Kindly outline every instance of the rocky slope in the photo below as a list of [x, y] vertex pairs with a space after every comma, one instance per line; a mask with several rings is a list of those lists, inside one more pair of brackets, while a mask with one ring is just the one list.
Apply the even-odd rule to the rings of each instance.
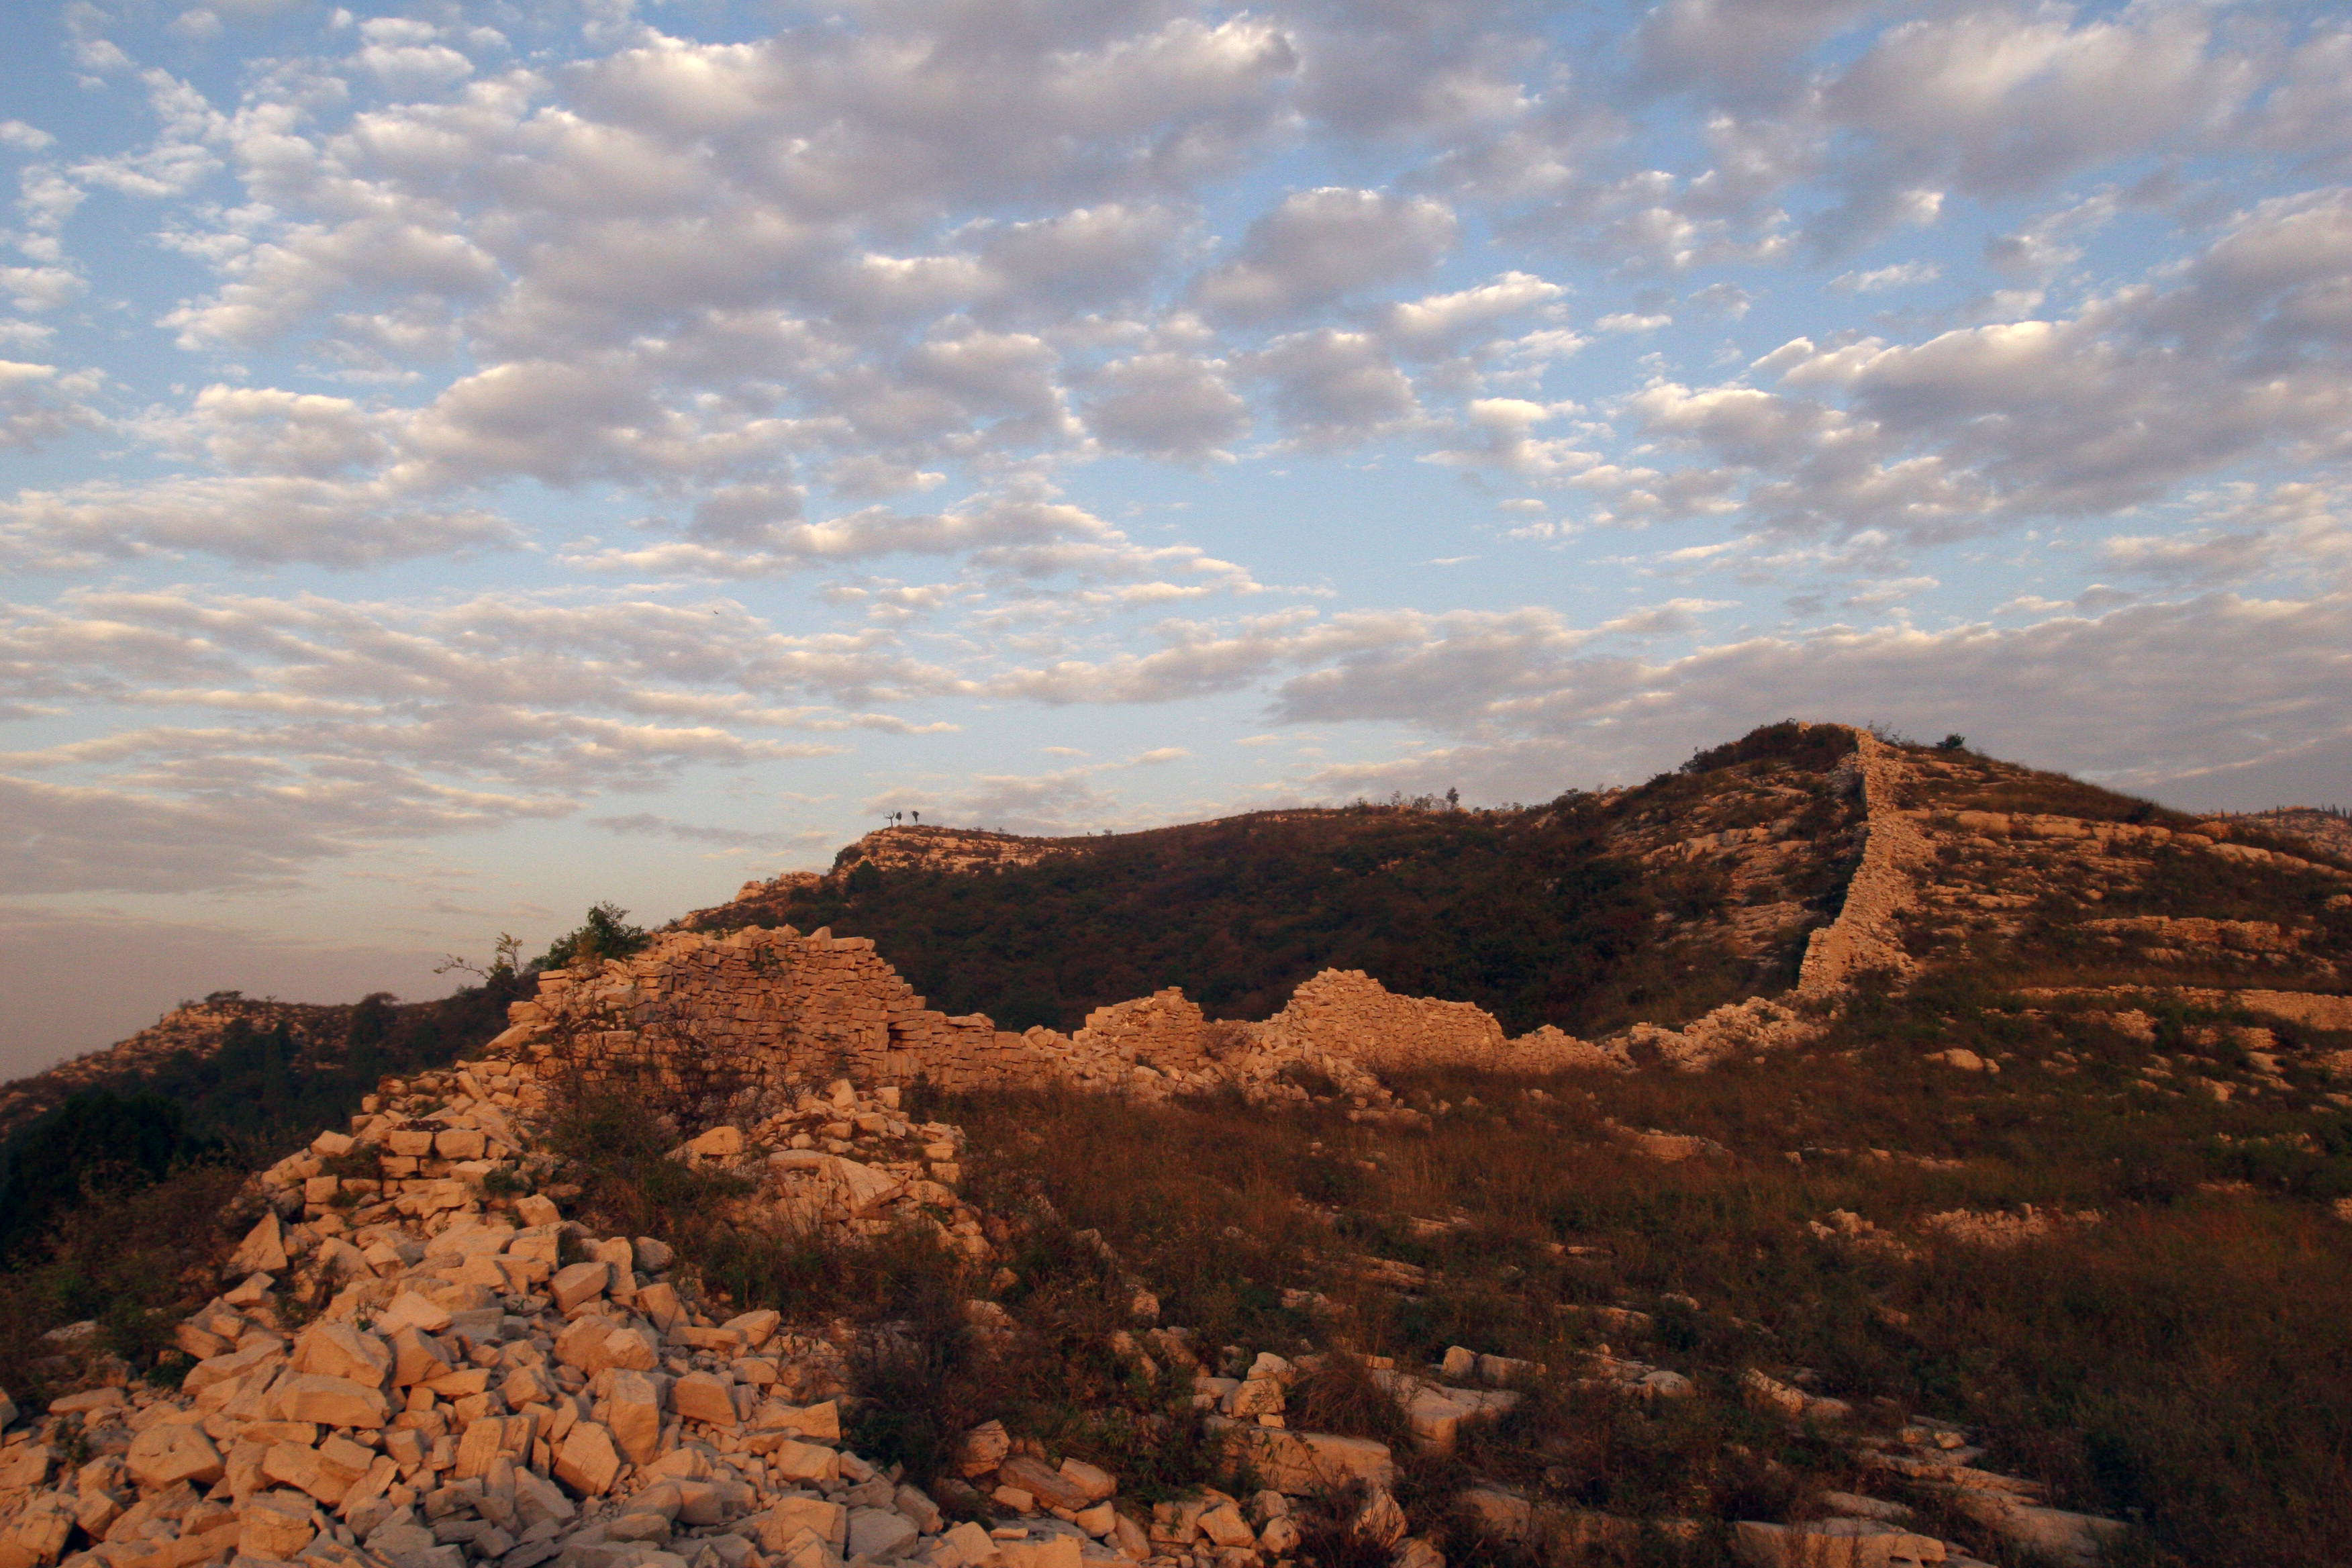
[[[1252, 1489], [1130, 1501], [1118, 1475], [988, 1421], [969, 1429], [928, 1489], [844, 1442], [850, 1363], [869, 1350], [846, 1328], [731, 1310], [655, 1237], [603, 1236], [562, 1215], [560, 1164], [539, 1137], [554, 1095], [529, 1067], [490, 1058], [412, 1081], [389, 1080], [362, 1113], [255, 1178], [260, 1217], [222, 1267], [223, 1289], [175, 1328], [186, 1371], [174, 1390], [142, 1384], [107, 1358], [73, 1354], [94, 1325], [58, 1335], [58, 1363], [91, 1386], [55, 1396], [26, 1420], [0, 1400], [0, 1568], [192, 1568], [226, 1560], [392, 1568], [769, 1568], [904, 1563], [928, 1568], [1076, 1568], [1087, 1563], [1228, 1568], [1332, 1559], [1444, 1568], [1444, 1555], [1391, 1494], [1402, 1457], [1383, 1442], [1291, 1428], [1291, 1392], [1325, 1372], [1329, 1356], [1202, 1346], [1187, 1328], [1162, 1325], [1149, 1280], [1122, 1278], [1126, 1328], [1108, 1335], [1108, 1353], [1177, 1374], [1177, 1395]], [[895, 1089], [864, 1092], [846, 1082], [767, 1100], [765, 1113], [710, 1127], [673, 1152], [682, 1167], [736, 1177], [738, 1218], [849, 1236], [926, 1230], [976, 1275], [1013, 1253], [1017, 1229], [960, 1199], [961, 1130], [909, 1118]], [[1979, 1468], [1965, 1429], [1931, 1420], [1873, 1429], [1851, 1405], [1751, 1368], [1732, 1391], [1752, 1415], [1817, 1442], [1844, 1443], [1862, 1469], [1944, 1498], [1997, 1539], [2085, 1564], [2121, 1525], [2044, 1506], [2035, 1485]], [[1364, 1357], [1361, 1371], [1397, 1408], [1417, 1455], [1452, 1456], [1470, 1428], [1507, 1418], [1549, 1368], [1456, 1345], [1426, 1367]], [[1749, 1564], [1975, 1563], [1964, 1551], [1909, 1528], [1904, 1504], [1841, 1491], [1818, 1520], [1733, 1521], [1729, 1548]], [[1507, 1485], [1473, 1479], [1450, 1499], [1475, 1537], [1564, 1562], [1699, 1533], [1697, 1521], [1651, 1522], [1543, 1503]], [[1575, 1386], [1637, 1405], [1708, 1398], [1685, 1375], [1601, 1347], [1560, 1373]], [[1010, 1338], [1017, 1325], [1003, 1305], [975, 1298], [964, 1309], [971, 1337]], [[1381, 1263], [1412, 1287], [1423, 1271]]]
[[[2352, 1378], [2342, 1347], [2341, 1226], [2352, 1215], [2352, 866], [2242, 819], [2196, 820], [1994, 760], [1848, 733], [1818, 787], [1788, 784], [1789, 757], [1730, 755], [1580, 812], [1615, 862], [1748, 891], [1646, 917], [1714, 940], [1831, 860], [1770, 814], [1793, 788], [1839, 844], [1841, 898], [1822, 920], [1759, 922], [1788, 948], [1779, 973], [1704, 1011], [1574, 1035], [1548, 1025], [1516, 1033], [1472, 1002], [1404, 994], [1359, 969], [1313, 973], [1265, 1018], [1213, 1018], [1176, 986], [1098, 1005], [1072, 1031], [934, 1010], [870, 939], [758, 922], [760, 898], [618, 958], [551, 970], [458, 1068], [384, 1079], [355, 1115], [253, 1180], [240, 1246], [179, 1308], [176, 1359], [130, 1351], [121, 1314], [51, 1331], [0, 1438], [0, 1568], [191, 1568], [225, 1560], [421, 1568], [1078, 1567], [1626, 1561], [1805, 1563], [2329, 1563], [2352, 1538], [2327, 1412]], [[1078, 849], [917, 875], [980, 884], [1085, 860]], [[614, 1175], [612, 1141], [648, 1141], [659, 1155]], [[817, 893], [852, 898], [853, 859]], [[952, 1408], [944, 1448], [919, 1436]]]

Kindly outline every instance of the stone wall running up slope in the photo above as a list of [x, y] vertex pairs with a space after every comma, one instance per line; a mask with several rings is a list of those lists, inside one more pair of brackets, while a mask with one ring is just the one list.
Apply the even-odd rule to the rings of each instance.
[[1815, 996], [1842, 988], [1862, 971], [1877, 969], [1906, 974], [1913, 966], [1895, 931], [1895, 919], [1913, 900], [1914, 869], [1930, 855], [1928, 844], [1915, 824], [1899, 810], [1898, 787], [1906, 771], [1900, 753], [1867, 731], [1857, 731], [1855, 758], [1865, 805], [1865, 844], [1862, 861], [1849, 885], [1838, 918], [1811, 934], [1801, 968], [1798, 992]]

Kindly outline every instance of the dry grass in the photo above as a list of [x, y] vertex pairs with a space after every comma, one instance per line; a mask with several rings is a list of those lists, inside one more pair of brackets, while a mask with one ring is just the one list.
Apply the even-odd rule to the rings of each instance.
[[[2352, 1558], [2352, 1235], [2325, 1202], [2352, 1173], [2352, 1135], [2342, 1111], [2282, 1095], [2223, 1104], [2129, 1089], [2156, 1050], [2179, 1051], [2183, 1019], [2148, 1047], [2086, 1011], [2028, 1019], [1949, 982], [1860, 1008], [1829, 1051], [1696, 1077], [1575, 1076], [1535, 1085], [1447, 1073], [1400, 1086], [1440, 1115], [1428, 1133], [1368, 1129], [1328, 1110], [1278, 1117], [1222, 1102], [1150, 1109], [1087, 1099], [992, 1097], [938, 1109], [968, 1127], [974, 1186], [1010, 1203], [1045, 1198], [1068, 1226], [1097, 1229], [1207, 1350], [1345, 1351], [1424, 1363], [1454, 1342], [1562, 1367], [1594, 1343], [1690, 1374], [1710, 1396], [1644, 1408], [1543, 1379], [1514, 1419], [1466, 1440], [1460, 1464], [1560, 1502], [1641, 1517], [1801, 1518], [1825, 1487], [1862, 1485], [1839, 1447], [1791, 1439], [1741, 1412], [1727, 1390], [1740, 1367], [1813, 1368], [1821, 1389], [1862, 1403], [1872, 1420], [1920, 1413], [1969, 1423], [1992, 1448], [1987, 1462], [2048, 1483], [2058, 1503], [2138, 1521], [2147, 1562], [2317, 1565]], [[2104, 1218], [2007, 1251], [1937, 1244], [1918, 1222], [1944, 1210], [2011, 1211], [2023, 1204]], [[1299, 1425], [1399, 1439], [1394, 1418], [1343, 1354], [1297, 1392]], [[1610, 1124], [1701, 1134], [1730, 1155], [1665, 1165], [1639, 1156]], [[1806, 1226], [1836, 1208], [1854, 1211], [1909, 1243], [1911, 1258], [1822, 1242]], [[1991, 1079], [1923, 1062], [1922, 1052], [1957, 1043], [2004, 1055], [2011, 1070]], [[1383, 1289], [1349, 1268], [1363, 1254], [1430, 1269], [1421, 1289]], [[1630, 1337], [1581, 1308], [1616, 1304], [1653, 1314], [1648, 1331]], [[1461, 1468], [1409, 1480], [1433, 1509]], [[1285, 1289], [1318, 1291], [1337, 1311], [1285, 1308]], [[1953, 1536], [1997, 1561], [1996, 1544], [1958, 1520]], [[2200, 1184], [2249, 1180], [2253, 1192], [2208, 1192]], [[1721, 1545], [1703, 1531], [1698, 1561]]]

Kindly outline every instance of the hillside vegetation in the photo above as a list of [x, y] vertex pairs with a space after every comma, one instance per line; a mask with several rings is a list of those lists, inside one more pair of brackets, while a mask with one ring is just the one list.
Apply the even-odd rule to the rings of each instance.
[[[698, 1087], [674, 1070], [595, 1082], [559, 1055], [430, 1067], [484, 1047], [530, 970], [432, 1005], [252, 1015], [207, 1050], [153, 1057], [21, 1130], [4, 1220], [19, 1237], [0, 1285], [0, 1384], [28, 1406], [90, 1382], [128, 1384], [145, 1423], [186, 1368], [173, 1325], [227, 1281], [218, 1264], [265, 1197], [242, 1174], [343, 1118], [377, 1145], [328, 1140], [272, 1173], [289, 1264], [242, 1314], [269, 1332], [378, 1310], [397, 1288], [456, 1291], [512, 1343], [490, 1356], [501, 1381], [574, 1331], [544, 1284], [428, 1252], [427, 1190], [460, 1183], [463, 1214], [569, 1215], [542, 1266], [619, 1255], [609, 1315], [660, 1271], [701, 1314], [659, 1362], [817, 1400], [841, 1390], [842, 1443], [1001, 1532], [1058, 1527], [956, 1472], [962, 1433], [993, 1417], [1024, 1458], [1102, 1466], [1160, 1568], [1439, 1568], [1362, 1537], [1360, 1492], [1299, 1495], [1294, 1543], [1225, 1558], [1163, 1540], [1153, 1505], [1255, 1489], [1196, 1402], [1234, 1402], [1250, 1368], [1283, 1360], [1277, 1426], [1380, 1441], [1395, 1454], [1398, 1525], [1449, 1568], [1758, 1567], [1738, 1530], [1888, 1518], [1995, 1568], [2330, 1568], [2352, 1558], [2352, 876], [2283, 817], [2200, 819], [1948, 745], [1863, 747], [1845, 730], [1784, 725], [1758, 731], [1637, 788], [1493, 813], [1414, 804], [1272, 814], [1093, 840], [887, 830], [845, 851], [834, 873], [756, 885], [697, 925], [795, 924], [868, 936], [941, 1006], [1069, 1027], [1091, 1006], [1178, 984], [1224, 1018], [1263, 1016], [1319, 967], [1363, 967], [1400, 992], [1481, 1002], [1517, 1031], [1551, 1021], [1589, 1037], [1788, 987], [1811, 931], [1874, 904], [1886, 965], [1789, 999], [1803, 1026], [1690, 1073], [1656, 1067], [1524, 1074], [1299, 1066], [1270, 1098], [1238, 1074], [1156, 1100], [1065, 1090]], [[655, 985], [661, 948], [605, 907], [551, 951], [549, 984]], [[413, 1529], [462, 1563], [505, 1563], [457, 1470], [426, 1458], [403, 1470]], [[1517, 1402], [1437, 1447], [1381, 1380], [1410, 1375]], [[548, 1111], [508, 1159], [464, 1168], [438, 1142], [479, 1097], [494, 1131]], [[698, 1568], [711, 1529], [582, 1497], [588, 1529], [646, 1531]], [[707, 1337], [744, 1309], [773, 1309], [796, 1349], [758, 1372]], [[452, 1439], [489, 1394], [456, 1382], [393, 1419]], [[888, 1213], [808, 1205], [836, 1157], [892, 1194]], [[41, 1425], [58, 1454], [104, 1456], [119, 1430], [98, 1406]], [[2080, 1511], [2063, 1550], [2021, 1537], [2014, 1510]], [[610, 1419], [618, 1383], [562, 1384], [581, 1426]], [[1866, 865], [1856, 766], [1874, 771]], [[342, 1249], [377, 1277], [322, 1278]]]

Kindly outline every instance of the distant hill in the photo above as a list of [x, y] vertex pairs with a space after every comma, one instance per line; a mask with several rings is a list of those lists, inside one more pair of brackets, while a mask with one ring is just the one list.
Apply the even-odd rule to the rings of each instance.
[[464, 989], [451, 997], [407, 1005], [382, 993], [345, 1005], [295, 1004], [223, 992], [182, 1005], [124, 1041], [0, 1087], [0, 1142], [10, 1139], [78, 1094], [96, 1090], [161, 1097], [178, 1107], [191, 1134], [205, 1138], [260, 1140], [340, 1118], [380, 1076], [446, 1061], [499, 1032], [508, 1002], [522, 993], [514, 981]]
[[2352, 858], [2352, 814], [2341, 808], [2284, 807], [2227, 818], [2231, 824], [2246, 826], [2281, 837], [2300, 840], [2338, 857]]

